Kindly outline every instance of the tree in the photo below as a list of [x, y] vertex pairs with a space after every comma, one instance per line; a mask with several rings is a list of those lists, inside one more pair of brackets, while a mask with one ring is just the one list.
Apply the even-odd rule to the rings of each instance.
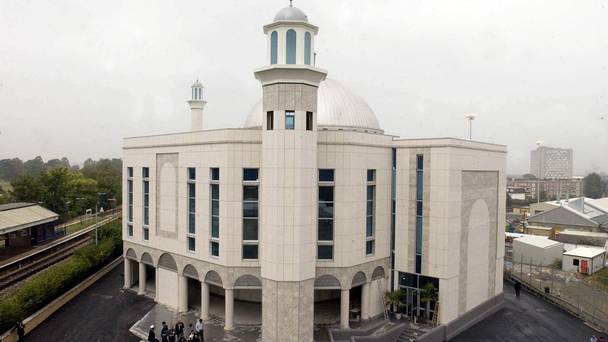
[[522, 175], [522, 178], [528, 180], [537, 180], [537, 177], [535, 175], [527, 173], [527, 174]]
[[54, 168], [63, 166], [69, 169], [70, 167], [70, 165], [68, 159], [65, 157], [61, 158], [63, 159], [57, 159], [57, 158], [49, 160], [46, 164], [46, 169], [49, 170]]
[[86, 209], [94, 207], [97, 200], [97, 194], [98, 192], [97, 183], [94, 179], [86, 178], [79, 172], [72, 172], [69, 174], [68, 187], [68, 193], [67, 197], [69, 202], [68, 205], [68, 210], [77, 214], [83, 214]]
[[438, 291], [434, 284], [430, 282], [423, 286], [421, 293], [420, 301], [426, 303], [425, 317], [427, 321], [430, 320], [430, 306], [431, 302], [436, 302], [438, 298]]
[[34, 159], [26, 161], [24, 164], [24, 170], [28, 175], [33, 176], [37, 176], [41, 174], [45, 169], [45, 164], [43, 159], [39, 156], [38, 156], [34, 158]]
[[23, 173], [15, 179], [11, 184], [13, 189], [12, 192], [12, 196], [15, 201], [31, 202], [35, 203], [43, 201], [43, 194], [44, 190], [37, 178], [33, 177], [26, 173]]
[[0, 160], [0, 179], [11, 182], [17, 178], [24, 170], [24, 166], [22, 161], [18, 158], [11, 159], [4, 159]]
[[69, 187], [68, 188], [69, 174], [67, 168], [63, 167], [58, 167], [42, 173], [39, 178], [43, 188], [43, 201], [46, 208], [59, 214], [65, 219], [67, 216], [67, 202]]
[[583, 180], [584, 192], [584, 196], [595, 199], [602, 197], [604, 192], [604, 186], [599, 175], [596, 172], [588, 174]]

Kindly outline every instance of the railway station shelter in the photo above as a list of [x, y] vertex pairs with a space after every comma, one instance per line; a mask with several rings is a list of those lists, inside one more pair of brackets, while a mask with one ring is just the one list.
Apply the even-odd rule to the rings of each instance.
[[37, 204], [20, 202], [0, 205], [0, 238], [4, 243], [4, 247], [27, 247], [32, 245], [36, 245], [56, 237], [55, 228], [58, 218], [58, 214]]

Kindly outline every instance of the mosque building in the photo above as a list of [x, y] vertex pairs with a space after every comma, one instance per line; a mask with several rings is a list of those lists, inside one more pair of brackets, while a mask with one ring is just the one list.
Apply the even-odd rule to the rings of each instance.
[[402, 288], [406, 293], [403, 313], [416, 316], [428, 308], [421, 300], [421, 289], [431, 282], [438, 290], [438, 300], [430, 306], [438, 324], [448, 326], [456, 333], [502, 305], [505, 206], [506, 146], [452, 138], [403, 139], [385, 133], [369, 105], [316, 65], [314, 49], [318, 29], [299, 8], [291, 6], [281, 9], [263, 31], [267, 37], [267, 65], [253, 71], [262, 88], [262, 98], [245, 119], [243, 127], [205, 130], [203, 87], [198, 81], [191, 86], [191, 132], [125, 138], [123, 146], [123, 196], [124, 286], [178, 311], [198, 310], [202, 319], [210, 319], [212, 303], [223, 302], [221, 311], [227, 331], [237, 326], [240, 307], [259, 311], [263, 341], [313, 341], [313, 326], [334, 322], [347, 329], [353, 316], [365, 320], [383, 315], [385, 292]]

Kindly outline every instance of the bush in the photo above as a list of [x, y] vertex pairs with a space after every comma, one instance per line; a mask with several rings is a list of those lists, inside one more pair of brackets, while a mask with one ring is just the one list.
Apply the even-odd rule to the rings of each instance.
[[93, 244], [80, 249], [70, 258], [65, 261], [55, 265], [27, 280], [15, 291], [0, 298], [0, 332], [8, 330], [18, 321], [22, 320], [43, 307], [119, 256], [122, 252], [121, 227], [121, 220], [116, 220], [100, 229], [98, 245]]

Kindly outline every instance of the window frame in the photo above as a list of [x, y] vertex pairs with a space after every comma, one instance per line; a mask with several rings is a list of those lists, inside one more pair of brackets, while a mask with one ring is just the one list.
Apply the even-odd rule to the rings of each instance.
[[[375, 222], [376, 216], [376, 174], [377, 174], [375, 169], [368, 169], [366, 177], [366, 202], [365, 208], [366, 212], [365, 229], [365, 256], [373, 256], [375, 253], [375, 231], [376, 226]], [[371, 233], [370, 231], [370, 227], [368, 227], [368, 222], [371, 217]], [[371, 251], [369, 253], [368, 244], [371, 244]], [[371, 203], [371, 214], [370, 211], [370, 201]], [[371, 190], [371, 200], [370, 197], [370, 188]]]
[[[295, 130], [296, 128], [296, 122], [295, 111], [293, 110], [286, 110], [285, 113], [285, 120], [284, 124], [285, 126], [285, 130]], [[291, 123], [289, 119], [289, 118], [291, 118]]]
[[[220, 210], [221, 202], [220, 175], [220, 168], [211, 167], [209, 171], [209, 229], [209, 256], [213, 258], [219, 258], [221, 250], [220, 242], [221, 224]], [[214, 219], [217, 219], [217, 236], [214, 236]], [[217, 255], [214, 255], [212, 245], [217, 243]], [[217, 198], [214, 198], [214, 188], [217, 188]], [[214, 214], [214, 203], [217, 207], [217, 214]], [[217, 172], [217, 177], [214, 176]]]
[[[260, 216], [260, 205], [259, 168], [243, 168], [242, 183], [242, 196], [241, 200], [242, 206], [241, 235], [241, 257], [242, 261], [259, 261], [259, 256]], [[245, 221], [246, 222], [255, 221], [257, 227], [256, 232], [256, 239], [245, 239]], [[245, 199], [245, 188], [255, 188], [256, 192], [257, 192], [255, 200]], [[255, 209], [258, 216], [245, 216], [246, 204], [255, 204]], [[245, 258], [245, 248], [253, 248], [250, 246], [255, 246], [256, 253], [256, 258]], [[247, 171], [253, 171], [255, 169], [257, 176], [255, 180], [247, 177]]]
[[[335, 255], [335, 176], [335, 169], [318, 169], [317, 174], [318, 178], [317, 191], [317, 201], [316, 236], [316, 260], [323, 262], [330, 262], [334, 261]], [[320, 240], [319, 237], [320, 222], [331, 221], [332, 239], [330, 240]], [[331, 217], [321, 217], [320, 212], [321, 203], [327, 204], [331, 204], [332, 209], [332, 213]], [[331, 201], [324, 200], [322, 201], [320, 197], [321, 188], [331, 188]], [[331, 258], [321, 258], [320, 250], [329, 248], [331, 252]], [[324, 180], [321, 180], [321, 175], [323, 174], [331, 177], [323, 177]]]

